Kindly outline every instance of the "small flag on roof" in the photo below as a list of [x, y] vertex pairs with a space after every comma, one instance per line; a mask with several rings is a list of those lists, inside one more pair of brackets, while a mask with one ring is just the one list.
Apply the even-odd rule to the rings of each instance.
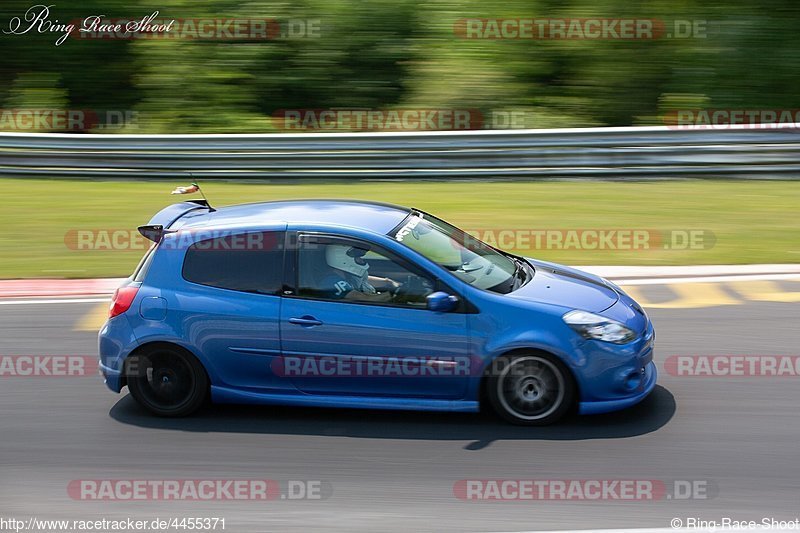
[[191, 182], [190, 186], [186, 187], [176, 187], [172, 192], [173, 195], [177, 194], [181, 195], [186, 194], [201, 193], [199, 194], [203, 197], [203, 201], [197, 200], [187, 200], [191, 202], [198, 204], [203, 205], [208, 208], [210, 212], [214, 212], [215, 210], [209, 203], [204, 193], [197, 182]]
[[171, 194], [191, 194], [200, 191], [200, 187], [197, 183], [193, 183], [187, 187], [178, 187], [174, 190], [173, 190]]

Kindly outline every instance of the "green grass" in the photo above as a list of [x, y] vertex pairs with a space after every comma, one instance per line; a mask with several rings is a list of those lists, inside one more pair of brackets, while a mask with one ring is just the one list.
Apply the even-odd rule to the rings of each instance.
[[[800, 263], [800, 182], [669, 181], [652, 183], [588, 182], [431, 182], [409, 183], [387, 182], [264, 184], [204, 183], [204, 191], [215, 206], [255, 201], [297, 198], [351, 198], [377, 200], [418, 207], [468, 230], [614, 229], [681, 230], [699, 229], [713, 232], [717, 240], [712, 248], [683, 250], [650, 249], [646, 250], [522, 249], [516, 251], [547, 260], [577, 265], [600, 264], [663, 265], [697, 264]], [[129, 275], [143, 251], [77, 251], [64, 244], [69, 230], [134, 229], [162, 207], [188, 197], [169, 196], [173, 186], [183, 182], [113, 182], [0, 179], [0, 251], [0, 278], [43, 277], [79, 278]]]

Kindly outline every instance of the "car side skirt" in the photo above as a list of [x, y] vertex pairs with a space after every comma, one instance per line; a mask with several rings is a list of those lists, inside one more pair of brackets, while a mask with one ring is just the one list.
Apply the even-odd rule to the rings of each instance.
[[427, 411], [470, 412], [479, 412], [479, 402], [466, 400], [440, 400], [428, 399], [327, 395], [288, 394], [284, 392], [280, 393], [260, 393], [238, 390], [211, 385], [211, 396], [214, 403], [279, 405], [321, 407], [374, 409]]

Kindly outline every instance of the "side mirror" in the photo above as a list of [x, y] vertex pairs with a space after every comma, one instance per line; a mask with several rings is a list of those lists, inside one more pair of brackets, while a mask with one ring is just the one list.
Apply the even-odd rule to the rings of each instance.
[[456, 308], [459, 301], [457, 297], [441, 291], [437, 291], [427, 296], [426, 300], [427, 304], [427, 309], [437, 312], [449, 312]]

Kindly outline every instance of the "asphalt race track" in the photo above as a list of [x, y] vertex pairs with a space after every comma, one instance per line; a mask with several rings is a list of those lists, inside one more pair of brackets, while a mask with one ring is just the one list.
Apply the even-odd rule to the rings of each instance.
[[[800, 390], [797, 377], [679, 377], [666, 374], [663, 363], [668, 355], [763, 354], [800, 356], [800, 305], [788, 303], [743, 302], [739, 305], [693, 309], [655, 309], [650, 312], [657, 329], [656, 359], [661, 373], [658, 389], [641, 405], [618, 414], [570, 419], [559, 426], [541, 429], [509, 426], [488, 415], [411, 413], [230, 406], [211, 408], [190, 419], [170, 420], [153, 418], [140, 411], [125, 390], [118, 397], [106, 389], [99, 377], [0, 377], [0, 517], [59, 519], [225, 517], [227, 531], [390, 530], [443, 531], [500, 531], [651, 527], [669, 527], [671, 518], [795, 519], [800, 510]], [[85, 479], [220, 479], [320, 480], [324, 499], [253, 501], [126, 501], [94, 502], [71, 498], [67, 490], [70, 481]], [[658, 501], [465, 501], [454, 496], [454, 484], [463, 479], [587, 479], [700, 480], [708, 487], [706, 499], [663, 498]], [[97, 303], [0, 305], [0, 354], [96, 354], [96, 335], [73, 328]]]

